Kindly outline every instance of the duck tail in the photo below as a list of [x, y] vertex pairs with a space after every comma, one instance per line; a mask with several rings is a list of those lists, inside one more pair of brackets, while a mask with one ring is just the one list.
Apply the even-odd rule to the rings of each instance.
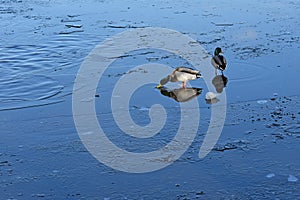
[[202, 78], [202, 75], [199, 73], [197, 73], [196, 76], [196, 78]]
[[219, 65], [219, 69], [223, 71], [224, 70], [226, 69], [226, 64], [221, 64], [223, 65]]

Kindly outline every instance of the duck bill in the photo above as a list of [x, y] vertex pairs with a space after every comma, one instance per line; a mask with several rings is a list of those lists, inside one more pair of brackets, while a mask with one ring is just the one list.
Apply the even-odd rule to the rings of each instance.
[[164, 85], [159, 84], [156, 86], [156, 88], [160, 88]]

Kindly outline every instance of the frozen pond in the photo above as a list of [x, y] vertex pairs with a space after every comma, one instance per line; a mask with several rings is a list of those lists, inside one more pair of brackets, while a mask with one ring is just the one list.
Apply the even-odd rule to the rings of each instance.
[[[211, 1], [192, 2], [188, 1], [105, 1], [95, 0], [37, 1], [2, 0], [0, 4], [0, 92], [0, 199], [226, 199], [295, 199], [300, 197], [300, 162], [299, 158], [300, 120], [300, 106], [298, 53], [300, 49], [300, 24], [299, 20], [300, 2], [296, 0], [286, 1], [281, 0]], [[131, 51], [121, 56], [107, 58], [115, 61], [102, 73], [93, 98], [80, 99], [81, 103], [94, 101], [97, 120], [111, 142], [128, 152], [145, 153], [161, 149], [172, 141], [180, 127], [182, 111], [179, 107], [187, 105], [187, 109], [190, 125], [181, 129], [188, 134], [195, 128], [195, 133], [188, 147], [178, 159], [148, 160], [168, 165], [161, 169], [146, 173], [129, 173], [113, 169], [97, 160], [87, 149], [78, 133], [73, 119], [72, 104], [73, 87], [80, 68], [92, 50], [103, 41], [125, 31], [157, 27], [174, 30], [192, 39], [212, 56], [214, 49], [221, 46], [229, 65], [222, 76], [208, 76], [189, 82], [188, 89], [182, 90], [180, 83], [170, 83], [160, 90], [155, 88], [156, 83], [148, 83], [138, 88], [131, 97], [127, 108], [134, 123], [140, 127], [151, 124], [150, 110], [156, 103], [164, 106], [167, 115], [163, 128], [152, 137], [146, 137], [146, 132], [140, 131], [136, 137], [126, 133], [114, 119], [115, 115], [124, 116], [123, 106], [113, 112], [111, 107], [115, 100], [126, 98], [114, 92], [117, 82], [124, 77], [158, 76], [157, 82], [166, 75], [165, 71], [147, 69], [144, 65], [155, 63], [168, 66], [174, 69], [179, 66], [196, 67], [206, 75], [215, 72], [211, 65], [194, 66], [185, 58], [162, 49], [148, 48]], [[226, 106], [226, 118], [220, 137], [210, 153], [203, 158], [199, 158], [199, 150], [209, 129], [212, 110]], [[222, 98], [214, 104], [209, 104], [204, 98], [210, 89], [204, 80], [210, 81], [214, 93], [220, 86], [219, 82], [226, 79], [226, 86], [220, 95], [226, 94], [226, 101]], [[125, 43], [112, 43], [111, 48], [119, 49], [132, 45]], [[153, 115], [154, 126], [162, 123], [160, 115]], [[108, 149], [106, 153], [117, 161], [119, 157]], [[93, 73], [82, 77], [88, 80], [99, 75]], [[125, 80], [123, 94], [135, 86], [127, 86]], [[197, 102], [198, 106], [190, 107], [190, 102]], [[199, 113], [200, 122], [193, 124]], [[138, 38], [147, 41], [148, 37], [144, 35]], [[85, 119], [88, 123], [92, 118], [88, 114]], [[131, 163], [133, 168], [141, 163]]]

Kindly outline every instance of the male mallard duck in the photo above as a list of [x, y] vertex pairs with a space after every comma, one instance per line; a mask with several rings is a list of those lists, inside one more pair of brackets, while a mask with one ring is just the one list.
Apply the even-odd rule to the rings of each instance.
[[159, 88], [161, 87], [170, 81], [171, 82], [182, 82], [182, 87], [185, 88], [186, 88], [186, 82], [190, 80], [194, 80], [201, 77], [200, 71], [185, 67], [177, 67], [172, 73], [166, 77], [160, 80], [160, 84], [157, 86], [155, 87]]
[[217, 76], [217, 70], [221, 70], [221, 71], [223, 75], [223, 72], [226, 68], [227, 63], [225, 58], [222, 54], [221, 56], [220, 53], [223, 53], [221, 48], [219, 47], [217, 47], [214, 52], [214, 55], [212, 59], [211, 60], [212, 65], [215, 67], [215, 73]]

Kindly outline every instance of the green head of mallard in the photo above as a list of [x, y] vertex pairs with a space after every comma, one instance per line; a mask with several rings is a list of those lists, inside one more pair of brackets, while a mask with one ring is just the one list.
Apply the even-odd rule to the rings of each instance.
[[219, 53], [223, 53], [221, 48], [219, 47], [217, 47], [214, 52], [214, 54], [215, 56], [221, 54]]
[[164, 85], [169, 82], [171, 77], [170, 76], [169, 74], [168, 76], [163, 78], [163, 79], [160, 80], [160, 84], [156, 86], [156, 88], [160, 88]]

